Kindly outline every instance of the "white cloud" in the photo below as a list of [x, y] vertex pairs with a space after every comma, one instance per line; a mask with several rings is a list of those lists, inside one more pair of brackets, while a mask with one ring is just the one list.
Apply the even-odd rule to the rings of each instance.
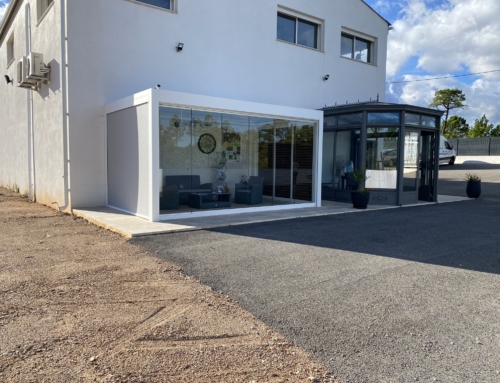
[[390, 35], [388, 47], [388, 76], [395, 75], [412, 56], [418, 56], [418, 67], [432, 73], [445, 72], [450, 72], [467, 69], [473, 72], [500, 69], [500, 41], [498, 37], [500, 33], [500, 0], [452, 0], [434, 9], [430, 8], [424, 0], [406, 0], [407, 4], [402, 19], [394, 22], [394, 29]]
[[[390, 33], [388, 48], [388, 60], [387, 67], [388, 81], [395, 81], [403, 76], [405, 80], [415, 80], [456, 73], [474, 73], [500, 69], [500, 0], [449, 0], [440, 4], [434, 0], [406, 0], [401, 19], [394, 22], [395, 29]], [[500, 123], [500, 112], [497, 108], [497, 101], [500, 97], [500, 72], [478, 76], [472, 84], [462, 82], [464, 78], [456, 78], [401, 84], [389, 84], [388, 89], [388, 100], [427, 106], [432, 99], [436, 90], [455, 87], [462, 90], [467, 98], [468, 110], [456, 112], [472, 123], [484, 114], [495, 124]], [[428, 76], [404, 74], [408, 67], [408, 60], [417, 57], [416, 69], [428, 72]]]

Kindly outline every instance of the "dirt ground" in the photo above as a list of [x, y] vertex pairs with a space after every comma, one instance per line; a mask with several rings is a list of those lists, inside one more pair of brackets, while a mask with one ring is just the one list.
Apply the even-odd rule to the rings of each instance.
[[272, 382], [334, 382], [333, 376], [319, 363], [239, 307], [238, 303], [183, 274], [179, 267], [159, 260], [128, 243], [125, 239], [86, 222], [30, 202], [22, 196], [0, 188], [0, 382], [145, 382], [242, 382], [249, 383]]

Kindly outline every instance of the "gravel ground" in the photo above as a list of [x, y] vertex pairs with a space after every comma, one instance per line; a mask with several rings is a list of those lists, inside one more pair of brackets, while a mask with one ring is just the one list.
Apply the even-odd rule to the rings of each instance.
[[120, 237], [81, 220], [29, 202], [21, 196], [0, 188], [0, 382], [12, 383], [41, 382], [59, 383], [78, 382], [195, 382], [333, 382], [333, 376], [308, 354], [293, 345], [240, 307], [236, 301], [205, 286], [183, 273], [180, 267], [154, 257]]
[[[483, 178], [483, 196], [478, 200], [311, 218], [248, 225], [135, 239], [134, 243], [164, 259], [183, 267], [186, 273], [238, 300], [242, 306], [299, 346], [312, 353], [335, 373], [340, 382], [469, 382], [500, 383], [500, 255], [499, 246], [500, 212], [500, 173], [497, 167], [487, 166], [477, 171]], [[475, 166], [459, 165], [452, 167], [441, 167], [441, 194], [465, 195], [464, 173], [476, 170]]]

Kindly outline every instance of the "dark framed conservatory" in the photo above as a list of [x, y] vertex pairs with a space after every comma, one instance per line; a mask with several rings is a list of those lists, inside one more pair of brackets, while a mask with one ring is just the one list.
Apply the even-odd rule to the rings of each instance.
[[355, 169], [366, 170], [367, 180], [364, 186], [370, 190], [370, 203], [399, 206], [414, 204], [420, 201], [429, 202], [437, 202], [438, 196], [437, 191], [439, 163], [439, 138], [442, 112], [438, 110], [408, 105], [372, 102], [328, 107], [324, 108], [324, 125], [322, 167], [322, 200], [351, 202], [351, 191], [359, 187], [349, 175]]

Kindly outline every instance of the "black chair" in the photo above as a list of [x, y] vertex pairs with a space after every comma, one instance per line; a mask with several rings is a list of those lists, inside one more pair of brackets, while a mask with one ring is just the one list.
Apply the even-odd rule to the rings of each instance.
[[235, 184], [235, 198], [234, 202], [240, 204], [252, 205], [261, 204], [262, 202], [263, 189], [264, 177], [250, 176], [248, 184]]

